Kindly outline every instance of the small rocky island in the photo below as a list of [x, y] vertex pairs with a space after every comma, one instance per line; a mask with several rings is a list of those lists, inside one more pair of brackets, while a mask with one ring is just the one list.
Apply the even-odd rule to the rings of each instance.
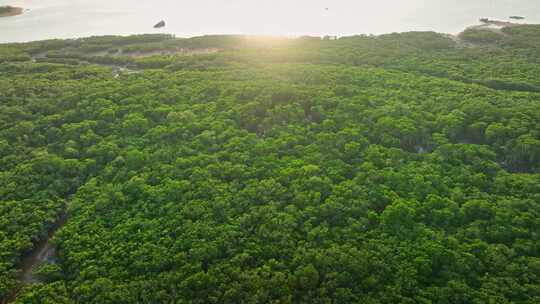
[[0, 6], [0, 17], [6, 17], [19, 15], [23, 13], [23, 8], [18, 7], [6, 6]]
[[162, 20], [153, 26], [155, 27], [153, 28], [161, 28], [166, 26], [164, 25], [166, 25], [164, 20]]

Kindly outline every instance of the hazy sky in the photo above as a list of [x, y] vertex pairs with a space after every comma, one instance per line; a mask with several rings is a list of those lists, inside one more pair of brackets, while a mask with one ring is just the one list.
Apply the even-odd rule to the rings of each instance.
[[30, 8], [29, 12], [21, 16], [0, 19], [0, 41], [23, 41], [58, 37], [63, 38], [93, 35], [156, 32], [151, 26], [163, 18], [168, 26], [158, 31], [172, 33], [181, 36], [222, 33], [292, 35], [315, 34], [347, 35], [365, 33], [377, 34], [398, 31], [421, 30], [430, 30], [455, 33], [472, 24], [482, 17], [506, 18], [510, 15], [525, 15], [529, 22], [540, 22], [540, 0], [344, 0], [189, 0], [0, 0], [0, 5], [8, 4]]

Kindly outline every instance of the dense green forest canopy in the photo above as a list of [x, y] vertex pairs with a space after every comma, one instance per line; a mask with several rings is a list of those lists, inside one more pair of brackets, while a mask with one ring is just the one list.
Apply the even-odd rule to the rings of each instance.
[[458, 37], [428, 32], [346, 37], [340, 39], [212, 36], [185, 39], [167, 35], [109, 36], [0, 45], [0, 297], [8, 298], [18, 287], [23, 259], [67, 216], [67, 223], [51, 238], [57, 255], [34, 271], [36, 280], [24, 286], [14, 301], [21, 303], [540, 303], [540, 26], [508, 27], [499, 32], [470, 29]]

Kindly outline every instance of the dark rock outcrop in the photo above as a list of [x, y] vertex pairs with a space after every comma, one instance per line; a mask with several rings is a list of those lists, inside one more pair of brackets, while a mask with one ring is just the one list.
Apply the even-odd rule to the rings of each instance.
[[161, 21], [154, 25], [154, 28], [160, 28], [165, 27], [166, 23], [165, 25], [165, 21], [161, 20]]

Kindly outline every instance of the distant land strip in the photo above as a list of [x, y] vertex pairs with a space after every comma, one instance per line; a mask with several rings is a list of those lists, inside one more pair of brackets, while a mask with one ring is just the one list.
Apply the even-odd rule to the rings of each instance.
[[0, 6], [0, 17], [8, 17], [12, 16], [21, 15], [23, 12], [23, 8], [19, 7], [5, 6]]

